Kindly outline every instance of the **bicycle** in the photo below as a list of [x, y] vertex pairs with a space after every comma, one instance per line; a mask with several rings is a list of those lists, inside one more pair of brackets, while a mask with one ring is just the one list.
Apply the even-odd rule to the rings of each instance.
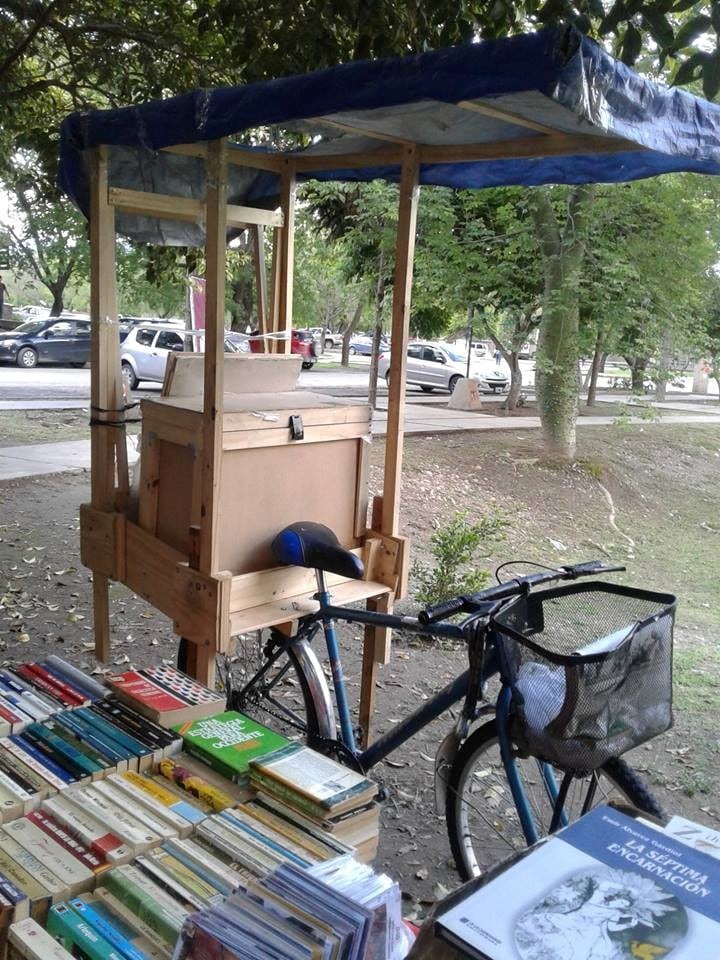
[[[452, 853], [463, 881], [477, 875], [511, 852], [548, 834], [619, 791], [627, 803], [660, 818], [662, 810], [637, 773], [613, 751], [622, 752], [628, 747], [606, 735], [599, 754], [580, 727], [599, 724], [592, 701], [564, 718], [572, 737], [547, 736], [560, 714], [568, 714], [568, 696], [584, 673], [609, 698], [613, 671], [621, 688], [612, 692], [616, 721], [628, 696], [660, 695], [648, 682], [648, 635], [659, 636], [665, 654], [659, 658], [665, 702], [670, 694], [667, 686], [675, 597], [596, 581], [574, 584], [580, 578], [625, 569], [595, 561], [521, 575], [468, 596], [455, 598], [408, 617], [332, 605], [324, 574], [360, 579], [365, 571], [358, 557], [341, 547], [332, 531], [318, 523], [295, 523], [281, 532], [272, 544], [277, 561], [316, 569], [318, 611], [302, 618], [293, 637], [271, 629], [268, 642], [240, 645], [241, 687], [233, 689], [234, 677], [228, 676], [228, 706], [266, 721], [283, 722], [289, 731], [365, 773], [452, 706], [463, 700], [461, 716], [437, 751], [435, 779], [439, 813], [444, 810]], [[334, 621], [407, 630], [419, 635], [451, 638], [468, 644], [469, 668], [367, 748], [360, 750], [351, 718]], [[565, 653], [548, 653], [550, 663], [571, 660], [562, 675], [564, 699], [558, 704], [558, 688], [538, 699], [521, 681], [524, 662], [527, 676], [539, 676], [538, 638], [553, 631], [563, 639], [570, 617], [573, 635], [564, 639]], [[339, 731], [330, 689], [311, 641], [323, 629], [339, 722]], [[591, 651], [587, 644], [597, 642], [599, 617], [603, 619], [606, 646], [622, 628], [627, 633], [614, 654]], [[630, 737], [632, 746], [670, 726], [669, 704], [664, 716], [656, 716], [653, 729]], [[639, 663], [623, 680], [613, 659], [627, 657], [632, 645]], [[551, 713], [553, 721], [532, 732], [531, 710]], [[491, 679], [500, 678], [500, 690], [496, 698], [486, 696]], [[573, 582], [542, 591], [538, 587], [565, 580]], [[589, 652], [572, 653], [583, 645]], [[466, 613], [459, 623], [451, 618]]]

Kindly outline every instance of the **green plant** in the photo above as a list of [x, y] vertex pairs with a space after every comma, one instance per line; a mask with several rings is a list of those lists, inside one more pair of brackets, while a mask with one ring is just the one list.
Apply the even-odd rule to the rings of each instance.
[[414, 598], [423, 605], [431, 605], [455, 596], [479, 591], [489, 580], [489, 571], [476, 566], [478, 553], [480, 549], [501, 538], [509, 521], [503, 511], [495, 505], [489, 514], [475, 521], [469, 520], [468, 511], [457, 512], [449, 523], [437, 526], [431, 538], [431, 552], [435, 562], [431, 565], [417, 562], [413, 567], [413, 577], [417, 585]]

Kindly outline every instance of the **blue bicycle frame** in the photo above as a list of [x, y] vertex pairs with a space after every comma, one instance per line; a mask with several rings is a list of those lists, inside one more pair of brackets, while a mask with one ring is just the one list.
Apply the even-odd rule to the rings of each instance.
[[[342, 743], [353, 753], [363, 770], [368, 770], [393, 752], [453, 705], [464, 698], [468, 689], [470, 670], [464, 672], [415, 711], [362, 751], [357, 748], [348, 701], [335, 624], [335, 620], [372, 626], [410, 629], [420, 635], [449, 637], [463, 640], [467, 638], [461, 626], [446, 622], [425, 626], [415, 618], [333, 606], [321, 571], [317, 571], [319, 611], [307, 622], [322, 622], [335, 692]], [[495, 710], [502, 762], [527, 844], [535, 843], [540, 837], [513, 755], [509, 726], [510, 722], [511, 690], [503, 685]], [[549, 798], [554, 807], [559, 795], [559, 788], [551, 765], [538, 760], [538, 765]], [[489, 644], [490, 655], [480, 681], [481, 685], [500, 671], [496, 642]], [[566, 826], [567, 817], [563, 811], [558, 822]], [[491, 641], [497, 639], [491, 634]]]

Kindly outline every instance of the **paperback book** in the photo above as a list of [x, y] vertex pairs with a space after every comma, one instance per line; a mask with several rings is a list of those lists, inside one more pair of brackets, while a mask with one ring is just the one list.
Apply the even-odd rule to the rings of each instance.
[[269, 728], [238, 712], [228, 711], [215, 716], [173, 727], [183, 738], [185, 751], [198, 758], [223, 776], [240, 785], [245, 785], [249, 782], [248, 769], [252, 761], [289, 744], [287, 739]]
[[108, 676], [106, 680], [116, 697], [159, 724], [170, 726], [222, 713], [226, 705], [224, 697], [170, 667], [152, 667], [142, 670], [128, 671], [120, 675]]
[[717, 860], [611, 808], [602, 805], [576, 821], [436, 918], [436, 935], [458, 947], [465, 955], [482, 960], [633, 960], [670, 956], [674, 960], [697, 960], [716, 956], [720, 933], [720, 865]]

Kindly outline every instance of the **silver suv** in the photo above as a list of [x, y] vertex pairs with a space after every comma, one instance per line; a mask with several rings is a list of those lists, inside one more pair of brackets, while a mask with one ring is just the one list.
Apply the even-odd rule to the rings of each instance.
[[[413, 341], [408, 344], [407, 355], [407, 383], [420, 386], [423, 391], [429, 392], [436, 388], [447, 390], [452, 393], [460, 379], [467, 376], [467, 354], [450, 344], [419, 341]], [[510, 378], [509, 368], [504, 361], [496, 362], [493, 357], [479, 357], [472, 355], [470, 361], [469, 376], [478, 381], [479, 389], [484, 392], [501, 392], [508, 389]], [[384, 376], [389, 385], [389, 374], [390, 356], [388, 352], [379, 357], [379, 375]]]
[[163, 382], [167, 360], [170, 353], [184, 350], [184, 326], [177, 324], [154, 324], [140, 324], [132, 328], [121, 345], [121, 367], [123, 379], [128, 389], [136, 389], [140, 381]]

